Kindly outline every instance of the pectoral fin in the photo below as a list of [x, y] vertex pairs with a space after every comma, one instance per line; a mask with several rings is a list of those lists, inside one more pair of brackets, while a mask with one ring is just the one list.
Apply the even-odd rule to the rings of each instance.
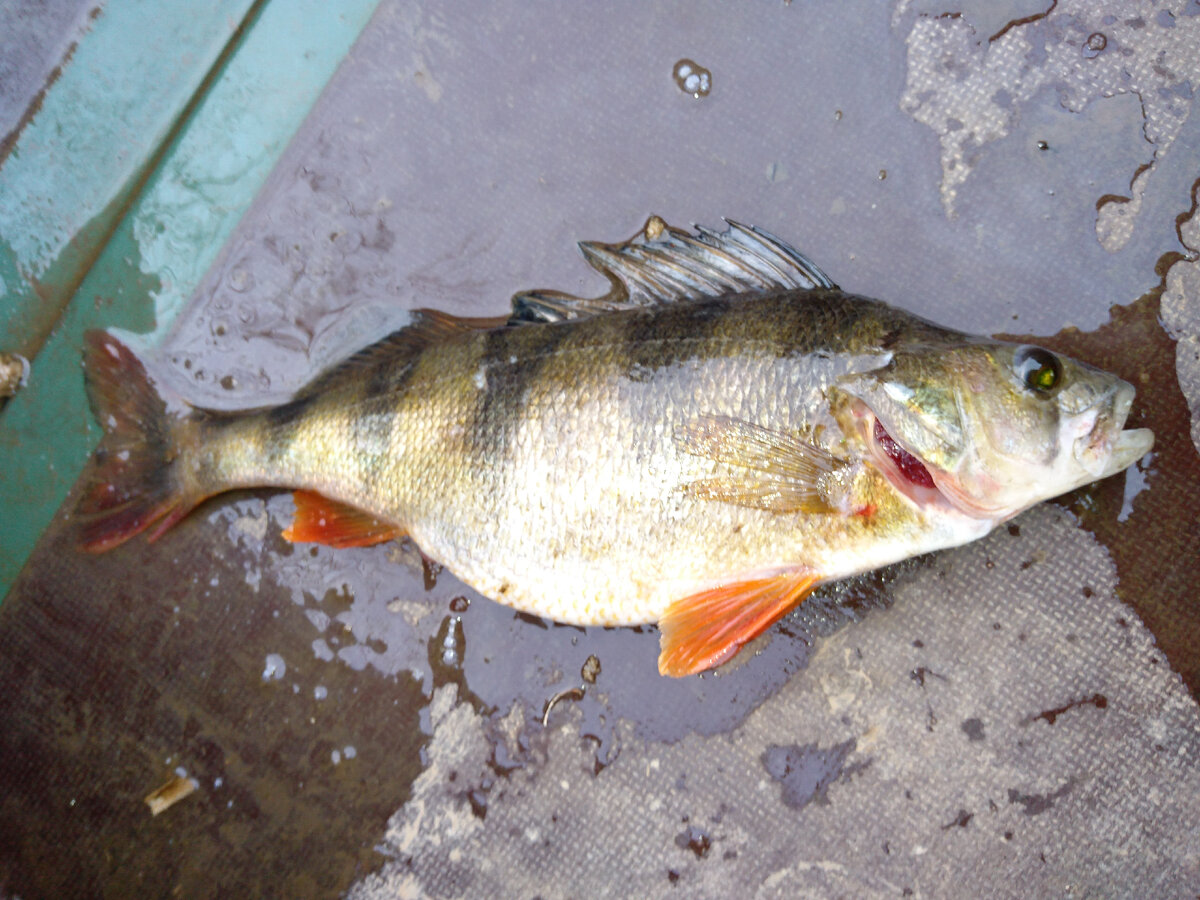
[[659, 672], [665, 676], [681, 677], [715, 667], [732, 657], [739, 648], [761, 633], [811, 593], [820, 580], [819, 576], [805, 568], [765, 578], [729, 583], [673, 602], [659, 621], [660, 643]]
[[689, 482], [683, 489], [691, 495], [779, 513], [828, 513], [833, 511], [828, 496], [827, 478], [842, 464], [826, 450], [795, 435], [777, 431], [744, 420], [718, 416], [706, 416], [695, 419], [677, 430], [675, 439], [685, 452], [724, 463], [724, 468], [716, 474]]
[[354, 507], [329, 499], [318, 493], [309, 491], [296, 491], [293, 495], [296, 507], [293, 525], [281, 534], [286, 540], [299, 543], [319, 543], [338, 548], [368, 546], [404, 536], [404, 531], [399, 526], [379, 519]]

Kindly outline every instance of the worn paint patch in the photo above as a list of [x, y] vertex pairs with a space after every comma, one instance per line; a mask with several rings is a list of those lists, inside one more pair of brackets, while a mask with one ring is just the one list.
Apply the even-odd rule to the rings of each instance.
[[[1200, 81], [1200, 19], [1183, 14], [1184, 2], [1165, 5], [1146, 15], [1113, 15], [1107, 6], [1077, 0], [1059, 0], [1043, 13], [1016, 18], [994, 34], [973, 12], [918, 16], [908, 32], [907, 84], [899, 106], [937, 134], [941, 147], [941, 201], [948, 216], [954, 214], [958, 192], [990, 145], [1009, 135], [1029, 104], [1044, 90], [1056, 90], [1060, 107], [1076, 114], [1092, 103], [1123, 94], [1135, 94], [1140, 104], [1145, 145], [1141, 161], [1127, 172], [1128, 192], [1097, 197], [1096, 239], [1112, 253], [1128, 244], [1148, 187], [1193, 109], [1192, 85]], [[894, 20], [901, 23], [910, 3], [899, 3]]]

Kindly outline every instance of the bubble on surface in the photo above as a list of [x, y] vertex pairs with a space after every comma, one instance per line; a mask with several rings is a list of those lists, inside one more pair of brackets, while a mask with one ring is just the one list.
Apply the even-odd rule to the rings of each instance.
[[1090, 59], [1094, 58], [1104, 51], [1107, 46], [1107, 37], [1101, 32], [1094, 32], [1087, 38], [1082, 51], [1084, 57]]
[[264, 668], [262, 675], [263, 681], [276, 681], [280, 680], [285, 676], [287, 667], [282, 655], [273, 653], [266, 656]]
[[710, 93], [712, 83], [711, 72], [688, 58], [683, 58], [676, 62], [673, 71], [673, 76], [681, 91], [692, 95], [696, 99], [700, 99]]

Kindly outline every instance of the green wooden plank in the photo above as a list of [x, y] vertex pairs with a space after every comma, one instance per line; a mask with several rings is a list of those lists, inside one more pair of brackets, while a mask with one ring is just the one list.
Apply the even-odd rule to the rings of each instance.
[[0, 306], [0, 331], [4, 336], [4, 348], [34, 359], [147, 172], [253, 5], [252, 0], [224, 0], [199, 6], [136, 0], [100, 6], [90, 30], [77, 44], [62, 72], [42, 97], [35, 117], [21, 130], [7, 157], [0, 161], [0, 271], [4, 288]]
[[[92, 327], [118, 326], [135, 331], [165, 330], [212, 261], [296, 129], [373, 11], [376, 0], [353, 0], [332, 5], [322, 0], [274, 0], [259, 6], [214, 75], [203, 82], [203, 93], [152, 170], [136, 178], [125, 199], [120, 190], [88, 196], [103, 205], [76, 233], [87, 230], [97, 216], [115, 217], [101, 252], [84, 261], [85, 274], [33, 360], [29, 383], [0, 414], [0, 593], [5, 594], [39, 536], [67, 494], [99, 436], [87, 412], [78, 359], [82, 333]], [[31, 259], [46, 270], [54, 264], [53, 247], [9, 229], [14, 222], [29, 228], [33, 218], [0, 217], [0, 233], [23, 275]], [[109, 66], [127, 66], [126, 42], [148, 40], [144, 28], [113, 36]], [[25, 204], [59, 200], [28, 188], [22, 197]], [[40, 116], [25, 132], [1, 174], [6, 175]], [[60, 231], [59, 257], [72, 235]], [[0, 258], [0, 277], [9, 280]], [[99, 20], [92, 38], [101, 38]], [[151, 4], [161, 11], [175, 6]]]

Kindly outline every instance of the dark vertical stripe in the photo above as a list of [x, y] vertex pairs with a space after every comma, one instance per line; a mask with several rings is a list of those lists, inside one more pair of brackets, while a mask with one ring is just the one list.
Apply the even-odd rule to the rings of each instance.
[[268, 410], [266, 414], [267, 422], [270, 428], [282, 430], [287, 428], [303, 417], [314, 404], [318, 398], [314, 395], [306, 394]]
[[347, 421], [349, 447], [353, 448], [359, 479], [364, 483], [375, 483], [384, 475], [392, 448], [392, 432], [403, 407], [403, 399], [409, 388], [425, 350], [401, 362], [381, 361], [366, 371], [358, 387], [359, 399]]
[[[512, 432], [521, 420], [531, 391], [545, 368], [552, 363], [556, 352], [577, 336], [581, 322], [573, 321], [556, 324], [519, 326], [495, 329], [482, 334], [483, 345], [477, 366], [484, 370], [487, 380], [484, 389], [477, 391], [475, 405], [467, 429], [470, 449], [486, 460], [499, 460], [507, 451]], [[474, 377], [474, 371], [466, 373], [468, 380]]]

